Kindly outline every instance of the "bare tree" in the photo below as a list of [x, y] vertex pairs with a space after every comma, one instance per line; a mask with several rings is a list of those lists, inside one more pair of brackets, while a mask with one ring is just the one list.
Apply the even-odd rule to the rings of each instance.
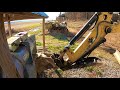
[[[81, 20], [88, 19], [95, 13], [93, 12], [66, 12], [64, 13], [65, 15], [66, 20], [71, 20], [76, 21]], [[61, 18], [57, 17], [57, 20]]]

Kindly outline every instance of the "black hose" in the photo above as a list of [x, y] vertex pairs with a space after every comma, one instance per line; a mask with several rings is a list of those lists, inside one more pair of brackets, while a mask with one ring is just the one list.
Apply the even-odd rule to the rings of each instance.
[[96, 25], [99, 17], [97, 15], [97, 21], [96, 19], [94, 26], [89, 30], [92, 30]]
[[79, 38], [81, 38], [86, 31], [91, 27], [96, 20], [97, 19], [98, 21], [98, 14], [95, 13], [91, 18], [80, 31], [73, 37], [69, 43], [69, 45], [73, 45], [75, 41]]

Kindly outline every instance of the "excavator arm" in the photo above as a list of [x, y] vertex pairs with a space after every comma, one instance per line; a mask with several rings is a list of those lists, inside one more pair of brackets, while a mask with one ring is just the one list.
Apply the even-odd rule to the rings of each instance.
[[[56, 65], [60, 67], [61, 68], [67, 67], [72, 65], [74, 63], [78, 61], [84, 60], [85, 58], [89, 58], [88, 57], [92, 51], [100, 45], [100, 44], [105, 42], [106, 41], [105, 36], [109, 33], [120, 32], [120, 23], [118, 21], [119, 16], [119, 12], [96, 12], [90, 19], [77, 34], [73, 37], [69, 43], [64, 49], [63, 51], [60, 51], [60, 54], [54, 54], [51, 56], [54, 61], [55, 61]], [[84, 35], [89, 29], [90, 31], [89, 33], [84, 39], [73, 52], [71, 49], [71, 45], [75, 45], [73, 44]], [[64, 60], [63, 57], [66, 53], [68, 57], [66, 60]], [[116, 16], [118, 17], [113, 17]]]

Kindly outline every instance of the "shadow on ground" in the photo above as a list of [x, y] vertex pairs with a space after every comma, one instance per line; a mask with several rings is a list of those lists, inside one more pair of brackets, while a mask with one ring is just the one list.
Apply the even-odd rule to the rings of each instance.
[[61, 40], [65, 40], [69, 41], [73, 38], [71, 37], [74, 37], [75, 34], [72, 33], [68, 31], [60, 30], [51, 30], [53, 31], [49, 32], [49, 34], [57, 39]]
[[111, 54], [115, 53], [116, 50], [108, 46], [101, 46], [100, 48], [110, 53]]

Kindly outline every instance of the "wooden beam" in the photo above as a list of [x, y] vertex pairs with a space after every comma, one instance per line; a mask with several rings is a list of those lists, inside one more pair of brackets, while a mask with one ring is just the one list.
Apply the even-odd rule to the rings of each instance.
[[[30, 12], [0, 12], [1, 13], [8, 14], [12, 15], [11, 16], [11, 21], [16, 20], [30, 19], [41, 19], [45, 16], [36, 15], [38, 14], [33, 14]], [[7, 21], [9, 19], [5, 18], [4, 17], [4, 21]], [[13, 13], [14, 15], [14, 17], [12, 17]], [[47, 18], [46, 16], [45, 18]]]
[[11, 38], [12, 34], [11, 26], [10, 19], [10, 15], [9, 14], [7, 15], [8, 21], [8, 27], [9, 35]]
[[8, 45], [5, 32], [4, 23], [3, 18], [3, 14], [0, 14], [0, 65], [4, 73], [7, 78], [17, 78], [18, 77], [17, 74], [18, 74], [16, 70], [15, 64], [13, 63], [12, 58]]
[[86, 19], [88, 19], [88, 12], [86, 12]]
[[117, 49], [114, 54], [113, 52], [113, 54], [117, 60], [120, 65], [120, 53]]
[[43, 53], [45, 53], [45, 18], [43, 18], [43, 22], [41, 23], [43, 23], [42, 25], [43, 29], [42, 27], [43, 31]]

